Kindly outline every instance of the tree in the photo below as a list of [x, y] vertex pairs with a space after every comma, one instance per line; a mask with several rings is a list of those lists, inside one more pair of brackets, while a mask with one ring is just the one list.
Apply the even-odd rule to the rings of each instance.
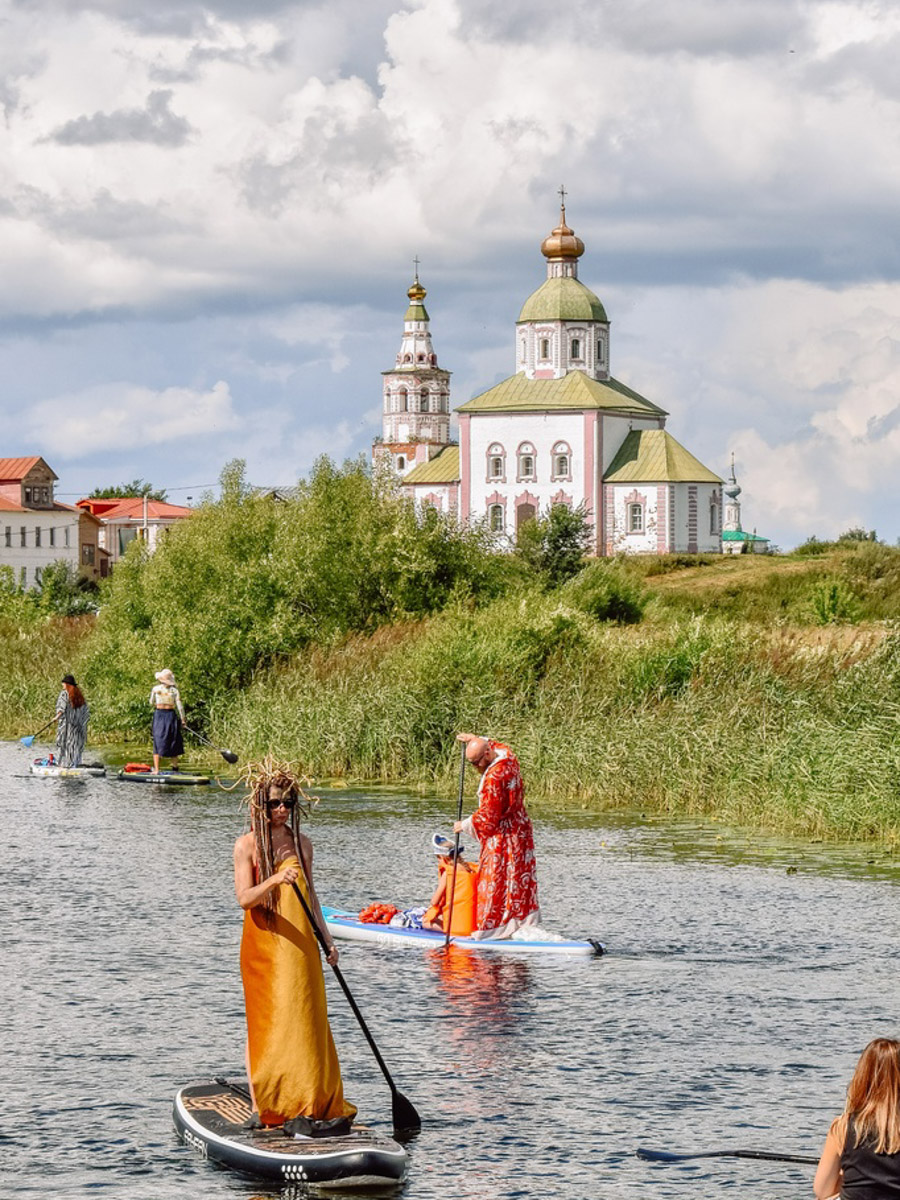
[[838, 542], [878, 542], [876, 530], [866, 530], [860, 527], [854, 527], [839, 535]]
[[129, 482], [105, 488], [96, 488], [88, 494], [88, 499], [116, 499], [139, 498], [145, 497], [150, 500], [164, 502], [167, 498], [167, 493], [165, 489], [154, 489], [151, 483], [139, 478], [137, 478]]
[[516, 551], [520, 558], [534, 570], [544, 575], [551, 586], [558, 586], [578, 573], [584, 565], [584, 558], [590, 545], [591, 533], [584, 504], [572, 509], [562, 503], [551, 506], [547, 515], [524, 523], [518, 533]]
[[74, 616], [97, 611], [97, 585], [79, 574], [71, 564], [64, 560], [58, 560], [43, 568], [39, 582], [34, 589], [40, 608], [46, 612], [64, 616]]

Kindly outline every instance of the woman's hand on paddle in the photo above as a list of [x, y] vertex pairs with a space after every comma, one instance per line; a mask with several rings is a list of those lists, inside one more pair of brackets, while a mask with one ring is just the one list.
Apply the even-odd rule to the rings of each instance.
[[299, 877], [299, 872], [297, 868], [292, 866], [286, 866], [275, 876], [279, 884], [293, 884]]
[[339, 954], [337, 946], [332, 942], [326, 954], [326, 962], [332, 966], [336, 966], [339, 958]]

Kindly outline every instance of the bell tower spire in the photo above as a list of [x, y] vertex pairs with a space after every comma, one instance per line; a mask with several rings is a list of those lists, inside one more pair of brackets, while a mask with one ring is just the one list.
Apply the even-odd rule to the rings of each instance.
[[383, 421], [382, 438], [373, 445], [373, 458], [376, 463], [387, 461], [401, 478], [419, 463], [428, 461], [450, 443], [450, 372], [439, 367], [430, 332], [430, 319], [424, 303], [427, 293], [419, 278], [417, 256], [414, 260], [414, 279], [407, 292], [408, 302], [400, 348], [393, 369], [383, 372]]

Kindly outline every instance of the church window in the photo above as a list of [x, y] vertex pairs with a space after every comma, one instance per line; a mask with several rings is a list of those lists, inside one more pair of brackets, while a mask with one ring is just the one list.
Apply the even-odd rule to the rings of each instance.
[[488, 481], [504, 481], [505, 469], [505, 452], [500, 444], [494, 443], [488, 448], [487, 463], [487, 477]]
[[520, 361], [525, 363], [526, 357], [526, 343], [524, 339], [520, 342]]
[[552, 464], [552, 473], [550, 477], [554, 480], [571, 480], [571, 450], [567, 442], [557, 442], [553, 447], [551, 456]]
[[518, 481], [527, 480], [534, 480], [536, 476], [535, 467], [535, 452], [534, 447], [530, 442], [525, 442], [519, 445], [517, 453], [517, 477]]
[[406, 388], [400, 390], [399, 395], [399, 412], [408, 412], [408, 398]]
[[540, 340], [540, 358], [546, 360], [550, 358], [550, 341], [547, 337]]
[[579, 338], [573, 338], [571, 344], [571, 357], [578, 360], [581, 356], [581, 342]]
[[598, 340], [597, 345], [597, 355], [598, 361], [602, 362], [603, 358], [603, 344], [602, 340]]
[[425, 355], [421, 353], [417, 355], [417, 361], [421, 363], [421, 362], [425, 362]]
[[427, 413], [429, 410], [429, 397], [427, 391], [422, 391], [419, 398], [420, 404], [420, 412]]
[[715, 497], [711, 497], [710, 506], [710, 524], [709, 531], [712, 536], [719, 532], [719, 521], [718, 506]]
[[501, 533], [504, 529], [504, 513], [502, 504], [492, 504], [489, 508], [489, 523], [490, 531], [494, 533]]
[[412, 359], [410, 354], [405, 354], [403, 357], [403, 362], [405, 363], [409, 363], [413, 360]]
[[630, 533], [643, 533], [644, 519], [643, 505], [639, 503], [633, 503], [629, 505], [628, 514], [628, 527]]

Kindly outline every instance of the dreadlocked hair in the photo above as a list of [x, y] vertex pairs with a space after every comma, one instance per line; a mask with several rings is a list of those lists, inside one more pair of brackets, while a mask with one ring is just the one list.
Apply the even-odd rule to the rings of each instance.
[[[279, 760], [268, 754], [262, 761], [247, 763], [240, 780], [250, 789], [246, 801], [249, 811], [250, 826], [254, 839], [260, 880], [266, 879], [276, 872], [271, 831], [271, 823], [267, 804], [270, 788], [279, 786], [284, 792], [286, 798], [296, 800], [288, 821], [299, 855], [300, 851], [300, 816], [309, 814], [318, 801], [305, 790], [310, 780], [301, 774], [297, 763]], [[262, 901], [267, 921], [270, 925], [278, 908], [278, 889], [272, 889]]]

